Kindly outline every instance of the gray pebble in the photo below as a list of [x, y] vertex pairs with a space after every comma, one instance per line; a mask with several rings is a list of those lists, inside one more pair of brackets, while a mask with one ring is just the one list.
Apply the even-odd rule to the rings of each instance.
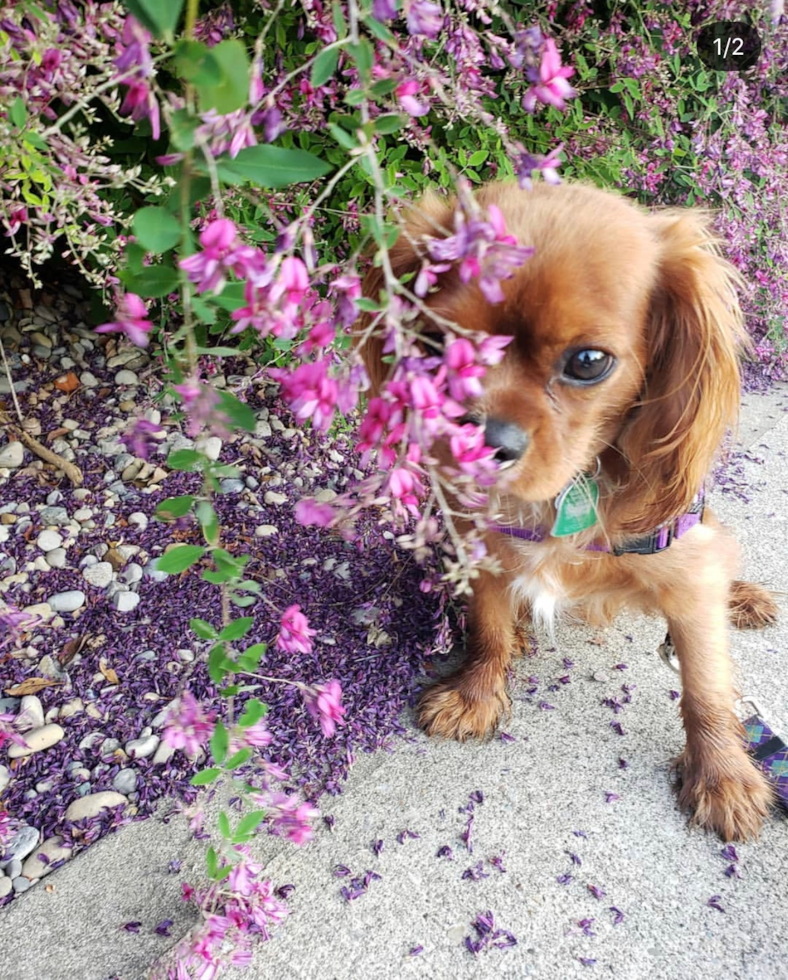
[[67, 553], [64, 548], [59, 547], [45, 553], [45, 559], [50, 568], [57, 569], [65, 568], [67, 561]]
[[61, 535], [54, 531], [50, 530], [44, 530], [39, 535], [36, 541], [37, 547], [42, 551], [46, 553], [62, 547], [63, 541]]
[[19, 713], [16, 719], [16, 726], [22, 731], [43, 727], [44, 723], [44, 713], [42, 704], [39, 698], [34, 695], [27, 695], [22, 697]]
[[286, 495], [278, 492], [269, 490], [264, 494], [264, 502], [268, 504], [277, 506], [286, 503], [288, 499]]
[[[70, 517], [65, 507], [59, 506], [46, 506], [40, 511], [39, 518], [44, 525], [53, 525], [62, 526], [70, 523]], [[65, 448], [69, 448], [66, 444]]]
[[136, 608], [140, 601], [140, 596], [132, 592], [118, 592], [112, 598], [113, 607], [119, 612], [123, 613], [132, 611]]
[[98, 588], [105, 588], [112, 582], [114, 575], [114, 570], [112, 565], [108, 562], [98, 562], [97, 564], [86, 567], [83, 571], [83, 578], [91, 585]]
[[231, 478], [225, 478], [227, 479], [222, 479], [220, 483], [221, 493], [226, 494], [240, 493], [245, 489], [243, 481], [239, 479]]
[[13, 889], [13, 884], [10, 878], [6, 878], [5, 876], [0, 876], [0, 899], [5, 898]]
[[130, 585], [142, 580], [144, 571], [142, 566], [135, 562], [131, 562], [123, 568], [119, 575], [120, 580], [124, 583]]
[[149, 521], [148, 516], [142, 512], [134, 512], [128, 516], [128, 523], [132, 525], [137, 525], [143, 531], [147, 528]]
[[73, 612], [80, 608], [85, 604], [86, 598], [85, 593], [80, 590], [69, 590], [69, 591], [58, 593], [48, 598], [47, 601], [54, 612]]
[[5, 857], [3, 861], [0, 861], [0, 868], [4, 869], [7, 863], [14, 859], [24, 860], [38, 845], [40, 835], [38, 830], [28, 825], [24, 825], [13, 835], [6, 845], [3, 853]]
[[10, 442], [0, 450], [0, 468], [16, 468], [22, 466], [24, 459], [24, 448], [21, 442]]
[[158, 735], [150, 734], [145, 737], [129, 740], [125, 745], [125, 752], [132, 758], [146, 758], [154, 754], [158, 746], [160, 739]]
[[19, 876], [12, 880], [13, 889], [15, 894], [20, 894], [25, 892], [32, 886], [33, 882], [29, 879], [23, 876]]
[[0, 795], [9, 784], [11, 780], [11, 775], [9, 769], [4, 765], [0, 765]]
[[115, 376], [115, 383], [119, 385], [134, 386], [139, 384], [138, 376], [132, 371], [124, 369], [117, 372]]
[[19, 858], [12, 858], [5, 866], [4, 871], [6, 876], [11, 879], [19, 877], [21, 875], [22, 867], [22, 860]]
[[114, 789], [123, 795], [127, 795], [135, 791], [137, 785], [138, 777], [136, 770], [129, 768], [119, 770], [114, 778], [112, 784]]

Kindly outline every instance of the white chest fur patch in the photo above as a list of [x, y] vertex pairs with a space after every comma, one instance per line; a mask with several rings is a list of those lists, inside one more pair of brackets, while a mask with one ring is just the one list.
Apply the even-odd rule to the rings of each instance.
[[515, 579], [510, 588], [515, 601], [526, 603], [530, 606], [533, 624], [547, 632], [553, 640], [557, 619], [565, 607], [568, 599], [558, 579], [542, 570], [530, 569]]

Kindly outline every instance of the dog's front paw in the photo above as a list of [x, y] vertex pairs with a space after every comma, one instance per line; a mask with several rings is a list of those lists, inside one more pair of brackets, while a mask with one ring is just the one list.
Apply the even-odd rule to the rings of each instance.
[[510, 711], [510, 701], [503, 684], [491, 690], [476, 692], [466, 679], [461, 675], [441, 682], [424, 693], [419, 702], [417, 712], [419, 725], [429, 734], [463, 741], [471, 737], [481, 738], [494, 731], [503, 714]]
[[680, 808], [691, 813], [690, 823], [714, 832], [724, 841], [742, 841], [757, 838], [773, 801], [773, 791], [766, 777], [743, 755], [733, 764], [729, 758], [719, 766], [688, 764], [683, 754], [674, 764], [678, 777], [678, 796]]

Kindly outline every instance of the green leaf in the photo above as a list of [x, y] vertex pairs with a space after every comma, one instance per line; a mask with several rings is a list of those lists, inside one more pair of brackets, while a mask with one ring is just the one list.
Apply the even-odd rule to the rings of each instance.
[[144, 267], [138, 272], [131, 275], [128, 271], [124, 271], [122, 277], [125, 284], [140, 296], [148, 298], [159, 298], [178, 291], [180, 281], [179, 272], [170, 266], [162, 265]]
[[245, 608], [251, 606], [255, 600], [251, 597], [240, 597], [234, 594], [230, 594], [230, 602], [234, 605], [240, 608]]
[[211, 678], [215, 683], [219, 684], [223, 683], [225, 677], [232, 673], [234, 665], [226, 656], [223, 644], [218, 643], [209, 651], [208, 667], [208, 671]]
[[212, 735], [210, 741], [211, 754], [215, 762], [220, 766], [226, 757], [229, 744], [229, 734], [227, 729], [221, 721], [217, 721]]
[[347, 23], [342, 10], [341, 4], [335, 3], [332, 6], [332, 17], [334, 26], [339, 40], [343, 39], [347, 33]]
[[339, 49], [336, 47], [325, 49], [318, 55], [312, 67], [310, 78], [310, 83], [312, 87], [317, 88], [325, 84], [334, 74], [338, 65]]
[[195, 144], [194, 133], [200, 124], [200, 120], [189, 114], [188, 110], [182, 109], [173, 113], [170, 126], [170, 136], [173, 146], [180, 151], [187, 151], [193, 148]]
[[251, 748], [245, 747], [237, 752], [226, 761], [225, 768], [229, 770], [234, 770], [242, 765], [251, 758], [253, 753]]
[[268, 714], [268, 708], [263, 702], [253, 698], [246, 703], [244, 712], [238, 722], [241, 727], [251, 727]]
[[373, 96], [377, 98], [381, 98], [390, 94], [399, 85], [399, 80], [395, 78], [393, 79], [383, 79], [376, 82], [372, 85], [370, 91]]
[[229, 392], [219, 391], [219, 409], [227, 418], [233, 427], [253, 432], [255, 428], [256, 418], [252, 409]]
[[359, 105], [366, 100], [367, 96], [366, 92], [361, 89], [354, 88], [347, 91], [344, 97], [345, 103], [351, 106]]
[[348, 46], [348, 50], [351, 56], [356, 63], [360, 75], [362, 79], [367, 80], [369, 77], [374, 58], [374, 50], [369, 40], [363, 37], [357, 44], [352, 44]]
[[398, 114], [385, 114], [376, 118], [374, 122], [375, 131], [384, 134], [390, 134], [395, 132], [401, 128], [405, 121], [405, 117]]
[[212, 301], [218, 306], [226, 311], [231, 312], [245, 305], [246, 301], [244, 295], [245, 283], [228, 283], [224, 288], [220, 295], [212, 297]]
[[219, 541], [220, 532], [218, 518], [214, 509], [210, 502], [202, 500], [198, 504], [195, 511], [197, 519], [202, 529], [207, 544], [212, 547], [216, 546]]
[[246, 649], [241, 656], [238, 661], [239, 666], [244, 670], [249, 671], [255, 670], [258, 666], [262, 657], [266, 652], [267, 648], [267, 644], [263, 643], [259, 643], [251, 646]]
[[214, 109], [220, 115], [226, 115], [246, 105], [248, 101], [249, 79], [250, 65], [246, 46], [236, 38], [220, 42], [209, 53], [221, 72], [221, 82], [214, 84], [195, 84], [201, 113]]
[[[198, 319], [202, 322], [208, 324], [215, 324], [217, 317], [215, 312], [200, 296], [194, 295], [191, 297], [192, 309]], [[209, 351], [204, 348], [197, 347], [196, 353], [209, 353], [215, 356], [228, 356], [237, 355], [238, 351], [228, 348], [216, 348], [217, 354], [213, 351]]]
[[220, 633], [218, 638], [222, 641], [230, 642], [241, 638], [247, 633], [253, 624], [253, 617], [242, 617], [235, 620], [224, 627]]
[[167, 498], [156, 507], [155, 516], [158, 520], [169, 521], [185, 516], [190, 511], [195, 498], [190, 495], [183, 495], [183, 496]]
[[468, 162], [471, 167], [477, 167], [483, 164], [488, 159], [488, 151], [484, 150], [478, 150], [471, 155]]
[[123, 0], [123, 4], [138, 21], [157, 38], [172, 39], [179, 20], [184, 0]]
[[48, 144], [39, 133], [27, 131], [22, 134], [23, 141], [38, 150], [48, 150]]
[[286, 149], [282, 147], [265, 144], [246, 148], [240, 151], [234, 160], [221, 160], [216, 163], [221, 179], [228, 175], [244, 178], [259, 186], [274, 189], [285, 187], [292, 184], [311, 181], [322, 177], [332, 169], [331, 165], [310, 153], [299, 149]]
[[338, 144], [347, 150], [353, 150], [358, 148], [358, 142], [354, 135], [351, 134], [335, 123], [329, 123], [329, 130]]
[[220, 812], [217, 822], [220, 833], [225, 839], [229, 840], [232, 838], [232, 834], [228, 816], [224, 812]]
[[13, 124], [19, 129], [23, 129], [27, 120], [27, 111], [23, 99], [17, 95], [8, 111], [8, 115]]
[[265, 817], [265, 810], [260, 810], [252, 811], [241, 819], [235, 829], [235, 838], [236, 842], [240, 842], [255, 830]]
[[198, 786], [207, 785], [215, 780], [220, 775], [221, 770], [217, 768], [207, 768], [195, 774], [190, 781], [191, 785]]
[[379, 39], [391, 43], [395, 41], [394, 36], [384, 24], [372, 17], [366, 17], [365, 24], [372, 34]]
[[197, 86], [213, 86], [220, 85], [223, 80], [222, 68], [207, 45], [197, 41], [182, 39], [177, 42], [174, 51], [176, 70], [180, 77]]
[[206, 853], [206, 867], [208, 875], [211, 879], [215, 878], [218, 865], [218, 856], [216, 851], [212, 845], [210, 845]]
[[217, 639], [218, 635], [217, 631], [211, 624], [204, 620], [199, 618], [194, 618], [190, 620], [190, 627], [197, 636], [202, 639], [209, 639], [213, 640]]
[[171, 469], [188, 472], [193, 472], [199, 469], [202, 465], [204, 461], [202, 454], [194, 450], [182, 449], [172, 451], [167, 458], [166, 463]]
[[212, 584], [219, 585], [228, 582], [233, 576], [232, 574], [225, 571], [221, 572], [215, 572], [207, 569], [203, 571], [201, 576], [202, 580], [206, 581]]
[[203, 546], [185, 545], [178, 545], [158, 558], [156, 562], [156, 570], [168, 574], [177, 574], [189, 568], [202, 558], [206, 550]]
[[180, 224], [177, 219], [163, 208], [157, 207], [145, 207], [136, 212], [133, 219], [132, 226], [133, 232], [138, 242], [149, 251], [155, 254], [160, 254], [175, 246], [181, 240], [181, 231]]

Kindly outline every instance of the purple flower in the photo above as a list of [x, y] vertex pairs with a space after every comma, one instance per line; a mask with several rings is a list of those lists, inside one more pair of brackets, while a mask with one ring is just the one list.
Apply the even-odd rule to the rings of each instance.
[[172, 919], [164, 919], [156, 926], [154, 931], [159, 935], [166, 937], [170, 937], [170, 930], [174, 922]]
[[596, 918], [590, 917], [592, 918], [586, 918], [578, 921], [577, 924], [585, 935], [589, 937], [595, 937], [596, 933], [592, 930], [592, 926]]
[[619, 722], [611, 722], [610, 726], [617, 734], [622, 736], [626, 735], [626, 733], [622, 726]]
[[672, 700], [678, 700], [680, 697], [680, 692], [676, 690], [670, 690], [669, 695]]
[[423, 952], [424, 948], [421, 944], [410, 949], [408, 955], [413, 956], [417, 956]]
[[126, 931], [131, 933], [138, 934], [140, 930], [142, 923], [138, 921], [130, 921], [122, 925], [122, 928]]
[[739, 858], [736, 850], [734, 845], [728, 843], [721, 851], [722, 856], [728, 861], [738, 862]]
[[587, 884], [587, 890], [598, 900], [604, 897], [606, 893], [600, 888], [592, 884]]
[[443, 25], [444, 17], [441, 6], [428, 0], [411, 0], [407, 5], [407, 31], [413, 36], [424, 36], [433, 40], [438, 35]]
[[384, 848], [384, 841], [381, 839], [373, 842], [371, 846], [374, 854], [379, 857]]
[[621, 798], [618, 794], [612, 792], [606, 791], [605, 794], [605, 802], [608, 803], [618, 800]]
[[472, 791], [469, 795], [469, 799], [475, 803], [482, 804], [484, 801], [484, 796], [482, 790]]
[[160, 441], [166, 437], [166, 431], [160, 426], [142, 418], [134, 420], [133, 426], [121, 436], [121, 440], [131, 454], [138, 458], [148, 460], [152, 450], [158, 447]]
[[725, 909], [719, 904], [721, 897], [720, 895], [714, 895], [707, 901], [706, 905], [711, 908], [724, 913]]
[[540, 701], [538, 705], [539, 709], [544, 710], [555, 710], [555, 706], [545, 701]]
[[737, 865], [731, 863], [726, 869], [724, 873], [727, 877], [731, 878], [731, 877], [739, 879], [741, 878]]
[[337, 725], [344, 725], [346, 709], [341, 704], [342, 689], [338, 681], [331, 680], [324, 684], [318, 684], [308, 688], [302, 688], [302, 694], [307, 710], [311, 716], [319, 721], [323, 735], [328, 738], [334, 735]]
[[565, 853], [569, 856], [573, 864], [577, 866], [582, 866], [582, 861], [578, 854], [572, 852], [566, 851]]
[[447, 845], [443, 845], [438, 849], [436, 856], [439, 857], [444, 857], [450, 860], [454, 859], [453, 853], [451, 847]]
[[568, 872], [561, 875], [556, 878], [557, 883], [564, 885], [568, 885], [573, 880], [573, 876]]
[[610, 907], [608, 910], [614, 913], [613, 924], [614, 926], [620, 924], [625, 918], [624, 914], [621, 910], [616, 907]]
[[613, 669], [620, 671], [626, 670], [628, 669], [628, 665], [624, 663], [620, 663], [616, 665], [615, 665]]
[[464, 880], [471, 880], [476, 881], [490, 877], [483, 869], [483, 861], [478, 861], [475, 867], [471, 867], [467, 869], [462, 873], [461, 878]]
[[518, 739], [510, 734], [503, 731], [499, 731], [499, 737], [502, 742], [509, 743], [515, 742]]
[[373, 0], [372, 11], [374, 17], [381, 22], [393, 19], [397, 16], [397, 4], [396, 0]]
[[349, 877], [352, 873], [350, 869], [346, 866], [340, 864], [335, 866], [332, 874], [336, 877]]
[[625, 770], [629, 768], [629, 764], [624, 758], [618, 758], [618, 769]]
[[573, 97], [576, 93], [566, 80], [574, 74], [574, 69], [570, 67], [561, 65], [561, 60], [554, 40], [550, 38], [544, 41], [541, 63], [539, 67], [539, 79], [537, 84], [529, 88], [522, 100], [523, 108], [530, 113], [534, 112], [537, 101], [563, 109], [566, 99]]
[[488, 859], [489, 863], [498, 870], [502, 873], [506, 873], [506, 869], [503, 865], [503, 859], [505, 852], [498, 856], [494, 856]]
[[581, 957], [577, 957], [581, 964], [587, 967], [592, 966], [596, 963], [596, 958]]
[[587, 835], [588, 836], [586, 832], [581, 830], [573, 830], [572, 832], [574, 836], [585, 839], [587, 839]]

